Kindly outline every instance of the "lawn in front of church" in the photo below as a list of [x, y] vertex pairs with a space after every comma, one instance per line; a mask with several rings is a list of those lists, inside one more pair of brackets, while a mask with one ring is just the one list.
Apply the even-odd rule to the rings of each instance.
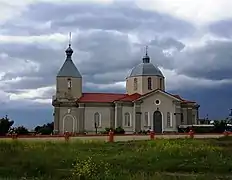
[[47, 180], [52, 179], [56, 180], [61, 179], [83, 179], [87, 180], [96, 179], [107, 179], [111, 180], [116, 179], [131, 179], [135, 180], [148, 179], [158, 179], [162, 180], [187, 179], [191, 180], [195, 179], [204, 180], [220, 178], [225, 179], [231, 179], [230, 174], [232, 174], [232, 137], [227, 138], [211, 139], [159, 139], [152, 141], [136, 141], [126, 142], [106, 143], [102, 141], [72, 141], [67, 143], [59, 141], [0, 141], [0, 178], [17, 179], [23, 178], [26, 179], [42, 179]]

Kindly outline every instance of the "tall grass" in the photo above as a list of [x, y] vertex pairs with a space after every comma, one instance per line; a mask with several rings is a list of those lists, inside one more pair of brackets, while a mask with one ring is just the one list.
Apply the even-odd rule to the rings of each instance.
[[[230, 147], [221, 146], [211, 140], [196, 140], [184, 139], [168, 140], [160, 139], [162, 140], [117, 143], [91, 142], [76, 141], [68, 143], [62, 142], [36, 141], [38, 142], [28, 141], [0, 141], [0, 177], [18, 178], [19, 179], [23, 177], [27, 178], [54, 179], [107, 179], [111, 180], [116, 179], [152, 179], [156, 178], [160, 179], [187, 178], [184, 176], [178, 177], [182, 174], [202, 173], [206, 176], [191, 176], [187, 179], [194, 179], [205, 178], [208, 173], [220, 175], [232, 173], [232, 156]], [[179, 175], [172, 176], [165, 173], [179, 173]]]

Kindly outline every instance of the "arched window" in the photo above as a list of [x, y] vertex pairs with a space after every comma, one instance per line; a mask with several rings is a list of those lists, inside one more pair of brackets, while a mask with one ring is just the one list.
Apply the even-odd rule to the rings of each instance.
[[193, 115], [192, 124], [196, 124], [196, 117], [194, 113]]
[[148, 90], [152, 90], [152, 80], [150, 76], [147, 80], [148, 80]]
[[134, 91], [136, 91], [138, 87], [138, 83], [137, 78], [134, 78]]
[[146, 127], [150, 126], [149, 112], [145, 112], [144, 115], [144, 127]]
[[101, 117], [99, 113], [97, 111], [94, 115], [94, 126], [97, 127], [101, 127]]
[[182, 112], [181, 115], [181, 124], [184, 124], [184, 117]]
[[126, 112], [124, 115], [124, 126], [129, 127], [131, 126], [131, 122], [130, 113]]
[[68, 87], [70, 90], [72, 86], [72, 82], [71, 79], [68, 79]]
[[160, 89], [162, 89], [163, 85], [163, 81], [161, 77], [160, 79]]
[[167, 112], [167, 127], [171, 127], [172, 125], [171, 121], [171, 117], [170, 112]]

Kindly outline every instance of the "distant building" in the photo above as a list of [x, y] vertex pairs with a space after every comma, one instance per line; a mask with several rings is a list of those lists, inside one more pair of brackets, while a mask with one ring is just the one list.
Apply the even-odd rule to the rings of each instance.
[[54, 107], [54, 130], [59, 133], [72, 132], [81, 133], [85, 131], [94, 133], [96, 126], [100, 132], [107, 127], [117, 128], [115, 127], [122, 127], [128, 133], [137, 132], [141, 130], [151, 129], [158, 133], [167, 132], [176, 132], [179, 125], [195, 124], [197, 123], [199, 106], [196, 102], [183, 99], [178, 95], [171, 94], [165, 91], [165, 78], [159, 68], [155, 66], [150, 62], [150, 58], [147, 53], [142, 59], [142, 62], [133, 68], [132, 69], [128, 77], [126, 77], [126, 94], [104, 93], [88, 93], [82, 92], [82, 78], [81, 74], [72, 61], [72, 57], [73, 51], [70, 44], [66, 51], [65, 50], [67, 57], [56, 78], [56, 94], [53, 98], [52, 103]]

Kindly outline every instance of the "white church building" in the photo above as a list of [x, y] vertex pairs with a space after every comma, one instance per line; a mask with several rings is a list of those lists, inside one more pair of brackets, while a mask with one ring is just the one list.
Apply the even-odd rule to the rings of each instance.
[[153, 129], [156, 133], [171, 132], [176, 132], [179, 125], [188, 125], [197, 123], [199, 106], [196, 102], [187, 100], [178, 95], [169, 93], [165, 89], [165, 78], [159, 68], [155, 66], [150, 62], [150, 58], [147, 54], [142, 58], [141, 63], [134, 67], [132, 69], [128, 77], [126, 77], [126, 91], [124, 94], [108, 93], [91, 93], [83, 92], [82, 83], [82, 76], [72, 60], [73, 51], [70, 44], [66, 51], [66, 59], [63, 65], [59, 71], [56, 78], [56, 93], [52, 99], [52, 104], [54, 107], [54, 131], [58, 133], [63, 133], [67, 131], [71, 133], [95, 132], [96, 125], [99, 131], [104, 131], [105, 128], [113, 128], [122, 127], [127, 133], [138, 132], [142, 130]]

